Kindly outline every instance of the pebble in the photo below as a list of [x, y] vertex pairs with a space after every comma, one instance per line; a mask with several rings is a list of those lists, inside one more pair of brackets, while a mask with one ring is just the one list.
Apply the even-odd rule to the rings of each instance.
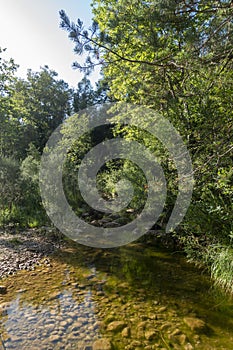
[[121, 321], [114, 321], [110, 323], [107, 327], [107, 331], [117, 332], [122, 331], [122, 329], [126, 327], [128, 325], [125, 322]]
[[131, 334], [131, 331], [129, 327], [125, 327], [122, 331], [121, 335], [122, 335], [123, 338], [129, 338]]
[[207, 327], [206, 323], [202, 320], [197, 318], [191, 317], [185, 317], [184, 319], [184, 323], [193, 331], [200, 333], [204, 332]]
[[179, 338], [179, 342], [182, 346], [183, 345], [185, 344], [187, 340], [187, 336], [185, 334], [181, 334], [180, 336], [179, 334], [178, 340]]
[[158, 335], [158, 334], [159, 333], [154, 330], [149, 330], [145, 332], [145, 338], [150, 341], [155, 339]]
[[55, 334], [53, 336], [52, 334], [49, 338], [49, 341], [52, 342], [58, 342], [61, 338], [59, 335]]
[[96, 340], [93, 344], [93, 350], [112, 350], [112, 345], [109, 339], [101, 338], [103, 339], [100, 339]]
[[161, 313], [167, 310], [167, 307], [163, 306], [165, 307], [161, 307], [156, 311], [159, 313]]
[[[34, 266], [39, 265], [42, 258], [51, 254], [57, 249], [59, 248], [60, 242], [58, 241], [55, 242], [41, 233], [41, 230], [25, 230], [22, 234], [18, 233], [13, 235], [8, 233], [1, 233], [0, 238], [0, 250], [1, 254], [0, 267], [0, 278], [10, 275], [14, 274], [17, 270], [34, 270]], [[42, 263], [44, 264], [50, 264], [48, 257], [47, 260]]]

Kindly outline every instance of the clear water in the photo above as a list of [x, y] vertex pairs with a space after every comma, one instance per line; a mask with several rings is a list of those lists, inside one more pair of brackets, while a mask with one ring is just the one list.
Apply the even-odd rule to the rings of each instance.
[[[1, 330], [0, 349], [73, 349], [88, 350], [95, 349], [94, 343], [96, 339], [108, 338], [112, 345], [112, 349], [214, 349], [233, 349], [233, 302], [214, 289], [208, 276], [202, 271], [187, 263], [183, 257], [140, 244], [136, 243], [119, 249], [99, 250], [73, 245], [51, 259], [51, 266], [40, 265], [34, 271], [20, 272], [4, 281], [8, 291], [6, 295], [0, 296]], [[203, 327], [192, 328], [187, 322], [187, 318], [193, 322], [197, 320]], [[116, 321], [121, 323], [117, 326]]]

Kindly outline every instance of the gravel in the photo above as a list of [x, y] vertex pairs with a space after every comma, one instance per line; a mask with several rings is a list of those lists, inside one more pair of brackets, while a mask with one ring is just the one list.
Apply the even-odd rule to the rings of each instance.
[[13, 274], [19, 270], [34, 270], [35, 265], [39, 265], [43, 258], [43, 264], [50, 264], [49, 256], [62, 246], [62, 237], [57, 234], [55, 230], [47, 228], [39, 229], [34, 229], [26, 230], [21, 232], [13, 233], [2, 230], [0, 232], [0, 278]]

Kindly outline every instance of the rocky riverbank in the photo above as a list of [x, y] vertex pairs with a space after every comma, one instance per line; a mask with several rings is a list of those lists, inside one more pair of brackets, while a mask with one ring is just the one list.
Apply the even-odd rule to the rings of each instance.
[[19, 270], [33, 270], [36, 265], [44, 264], [49, 266], [50, 262], [49, 256], [61, 247], [64, 243], [62, 238], [54, 229], [47, 228], [33, 229], [15, 232], [8, 230], [0, 230], [0, 278], [13, 274]]
[[[49, 256], [65, 245], [64, 236], [57, 231], [56, 229], [48, 227], [42, 227], [38, 229], [26, 229], [22, 231], [16, 231], [14, 228], [0, 229], [0, 279], [6, 276], [14, 274], [17, 270], [34, 270], [35, 266], [41, 264], [43, 258], [43, 264], [49, 264], [50, 262]], [[142, 241], [145, 240], [153, 245], [167, 247], [171, 249], [174, 248], [174, 242], [171, 237], [157, 230], [150, 230]], [[111, 225], [111, 228], [121, 224], [116, 221], [113, 221], [113, 217], [108, 220], [94, 220], [96, 221], [91, 223], [97, 226], [107, 227], [107, 224]]]

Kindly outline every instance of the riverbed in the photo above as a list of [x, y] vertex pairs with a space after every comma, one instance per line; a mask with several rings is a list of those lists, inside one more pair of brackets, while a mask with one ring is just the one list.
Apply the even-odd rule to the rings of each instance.
[[55, 350], [61, 349], [100, 350], [131, 350], [170, 349], [199, 350], [218, 349], [231, 350], [233, 346], [233, 302], [214, 287], [207, 273], [191, 264], [179, 253], [170, 252], [147, 244], [136, 242], [117, 249], [94, 249], [69, 242], [49, 256], [49, 263], [41, 263], [26, 271], [17, 271], [14, 275], [3, 278], [1, 282], [6, 288], [6, 294], [0, 295], [0, 349]]

